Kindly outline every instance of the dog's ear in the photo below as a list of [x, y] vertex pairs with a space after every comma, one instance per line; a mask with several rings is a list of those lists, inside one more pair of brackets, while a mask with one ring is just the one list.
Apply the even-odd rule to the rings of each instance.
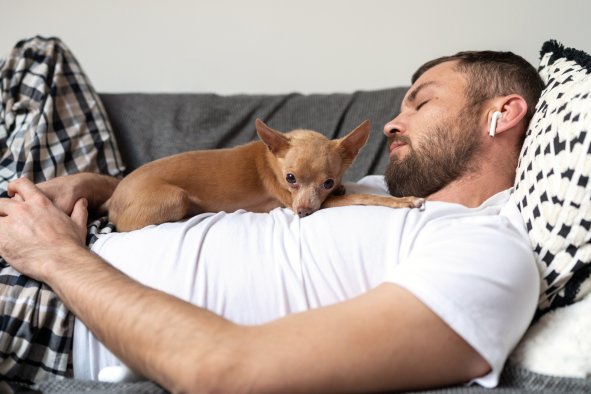
[[276, 155], [288, 149], [290, 145], [289, 138], [282, 133], [269, 127], [260, 119], [256, 119], [256, 127], [257, 133], [260, 139], [266, 144], [268, 148], [272, 153]]
[[355, 158], [361, 149], [366, 143], [368, 139], [371, 128], [371, 124], [369, 120], [365, 120], [358, 126], [352, 131], [344, 137], [338, 140], [340, 150], [343, 156], [343, 160], [352, 162]]

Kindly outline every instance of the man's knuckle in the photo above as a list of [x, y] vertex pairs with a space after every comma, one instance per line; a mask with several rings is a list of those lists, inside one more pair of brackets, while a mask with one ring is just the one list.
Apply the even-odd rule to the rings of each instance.
[[40, 193], [37, 193], [29, 197], [28, 201], [39, 206], [43, 208], [47, 208], [51, 203], [49, 199], [44, 195]]

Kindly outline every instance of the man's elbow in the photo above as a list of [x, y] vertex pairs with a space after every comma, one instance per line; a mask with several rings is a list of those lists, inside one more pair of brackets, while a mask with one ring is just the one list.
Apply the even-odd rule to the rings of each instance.
[[219, 350], [197, 360], [193, 360], [192, 365], [188, 365], [181, 371], [177, 371], [177, 376], [171, 380], [173, 384], [166, 388], [175, 393], [239, 393], [256, 391], [254, 386], [255, 378], [255, 367], [252, 358], [238, 352], [234, 353], [229, 351]]
[[467, 361], [466, 371], [468, 376], [466, 380], [469, 381], [483, 376], [489, 373], [492, 369], [488, 362], [481, 356], [477, 352], [471, 357]]

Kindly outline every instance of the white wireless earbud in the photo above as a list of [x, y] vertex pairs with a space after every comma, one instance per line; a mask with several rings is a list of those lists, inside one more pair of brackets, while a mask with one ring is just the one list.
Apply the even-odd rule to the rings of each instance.
[[494, 138], [496, 131], [497, 120], [502, 116], [501, 112], [497, 111], [495, 111], [492, 115], [489, 131], [489, 136]]

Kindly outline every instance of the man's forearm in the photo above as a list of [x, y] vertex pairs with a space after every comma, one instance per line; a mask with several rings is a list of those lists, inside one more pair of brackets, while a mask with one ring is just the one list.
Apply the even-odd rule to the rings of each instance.
[[[196, 389], [195, 384], [207, 385], [214, 375], [211, 360], [221, 361], [220, 354], [232, 354], [228, 349], [232, 346], [239, 331], [239, 327], [203, 309], [135, 282], [103, 261], [97, 256], [81, 248], [79, 250], [66, 252], [48, 266], [44, 280], [53, 288], [77, 317], [81, 319], [100, 341], [132, 369], [173, 391], [184, 391], [189, 388]], [[199, 371], [207, 371], [201, 378]]]

